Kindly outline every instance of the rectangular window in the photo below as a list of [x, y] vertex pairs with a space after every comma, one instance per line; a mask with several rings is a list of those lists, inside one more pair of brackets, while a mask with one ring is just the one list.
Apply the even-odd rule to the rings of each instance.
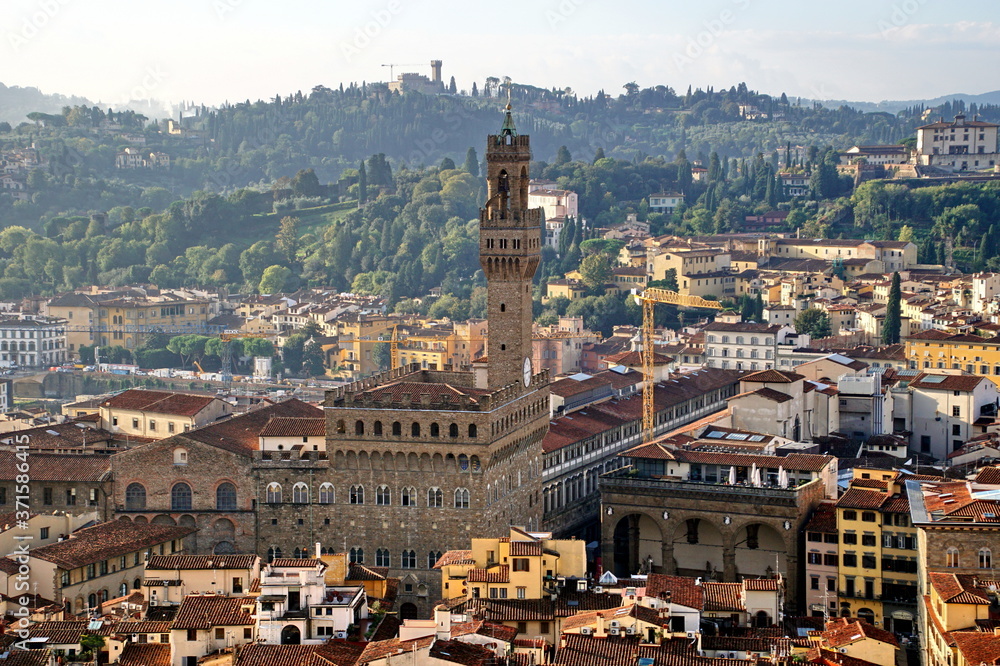
[[862, 513], [862, 521], [867, 522], [876, 522], [876, 515], [874, 512], [866, 511]]
[[513, 558], [513, 570], [516, 572], [521, 571], [525, 572], [529, 571], [529, 558]]
[[40, 530], [40, 540], [44, 540], [49, 538], [50, 531], [50, 527], [42, 527]]
[[156, 421], [152, 419], [149, 422], [149, 428], [152, 432], [156, 430]]
[[959, 406], [953, 406], [952, 409], [952, 416], [955, 417], [960, 417], [961, 415], [961, 407]]
[[834, 592], [836, 591], [836, 578], [828, 578], [826, 587], [827, 591]]
[[136, 430], [139, 426], [139, 422], [138, 418], [133, 418], [132, 421], [132, 427]]
[[810, 588], [813, 590], [820, 590], [820, 580], [818, 576], [812, 576], [810, 582]]
[[66, 505], [71, 506], [76, 506], [76, 489], [66, 489]]
[[190, 641], [196, 641], [197, 639], [197, 630], [195, 629], [188, 629], [187, 632], [187, 640]]
[[50, 507], [53, 503], [53, 489], [50, 487], [44, 487], [43, 490], [43, 504]]
[[224, 628], [220, 627], [219, 627], [215, 629], [215, 636], [216, 640], [220, 640], [224, 639]]
[[520, 586], [521, 587], [517, 587], [517, 598], [520, 599], [526, 599], [526, 587]]
[[862, 556], [862, 568], [869, 569], [877, 569], [877, 564], [876, 557], [872, 554], [866, 554]]
[[843, 536], [843, 543], [853, 545], [857, 544], [857, 535], [852, 532], [846, 532]]
[[843, 520], [856, 520], [857, 516], [856, 511], [852, 510], [845, 510], [843, 513]]
[[838, 557], [836, 553], [828, 553], [824, 555], [823, 562], [824, 566], [828, 566], [835, 567], [838, 565]]
[[875, 535], [871, 534], [862, 534], [862, 545], [868, 547], [876, 547], [876, 539]]
[[807, 560], [808, 564], [817, 565], [822, 565], [822, 555], [817, 552], [809, 552], [807, 555]]
[[843, 566], [848, 567], [857, 567], [857, 558], [856, 554], [850, 553], [845, 553], [843, 556]]

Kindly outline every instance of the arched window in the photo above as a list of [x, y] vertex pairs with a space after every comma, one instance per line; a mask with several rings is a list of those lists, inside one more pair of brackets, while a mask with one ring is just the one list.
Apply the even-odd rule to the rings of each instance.
[[383, 431], [382, 422], [380, 421], [375, 421], [373, 425], [373, 435], [382, 435]]
[[354, 563], [363, 564], [364, 560], [364, 551], [362, 547], [356, 547], [351, 549], [349, 554], [350, 562]]
[[390, 567], [390, 555], [388, 549], [379, 548], [376, 552], [376, 566], [385, 567]]
[[421, 428], [419, 422], [415, 422], [411, 424], [411, 436], [415, 437], [419, 437], [421, 433]]
[[216, 510], [232, 511], [237, 509], [237, 497], [235, 485], [229, 482], [224, 482], [217, 487], [216, 494]]
[[454, 494], [455, 502], [455, 508], [464, 509], [468, 509], [470, 505], [470, 493], [468, 489], [462, 488], [456, 489]]
[[129, 595], [129, 587], [127, 582], [123, 582], [119, 587], [118, 594], [119, 597], [123, 597]]
[[320, 504], [332, 504], [335, 500], [335, 495], [334, 486], [329, 483], [322, 483], [319, 489], [319, 493], [318, 500]]
[[430, 424], [430, 437], [440, 437], [440, 429], [438, 423], [435, 422]]
[[344, 434], [346, 432], [346, 428], [345, 421], [341, 419], [336, 422], [336, 433], [340, 434]]
[[309, 501], [309, 490], [307, 485], [303, 482], [298, 482], [293, 487], [293, 503], [300, 504], [307, 504]]
[[453, 438], [458, 437], [459, 429], [457, 423], [452, 423], [449, 427], [449, 436]]
[[477, 424], [470, 424], [468, 428], [468, 434], [469, 438], [476, 438], [478, 434]]
[[141, 580], [140, 578], [136, 578], [133, 582], [132, 587], [133, 590], [140, 590], [141, 588]]
[[268, 549], [267, 554], [267, 558], [268, 562], [272, 562], [277, 559], [282, 559], [282, 554], [281, 547], [273, 546]]
[[735, 340], [736, 344], [740, 344], [740, 345], [744, 344], [744, 340], [743, 336], [736, 336]]
[[460, 471], [467, 471], [469, 467], [469, 460], [467, 454], [460, 454], [458, 457], [458, 463]]
[[146, 507], [146, 490], [143, 485], [136, 483], [132, 483], [127, 486], [125, 493], [125, 506], [126, 510], [144, 510]]
[[350, 504], [358, 505], [362, 505], [365, 503], [364, 496], [364, 485], [352, 485], [350, 491], [350, 496], [349, 500]]
[[433, 569], [435, 564], [441, 559], [442, 555], [442, 551], [430, 551], [428, 554], [428, 569]]
[[401, 568], [408, 569], [416, 568], [416, 555], [414, 550], [403, 550], [401, 556]]
[[401, 423], [397, 421], [392, 423], [392, 436], [401, 436]]
[[171, 490], [171, 511], [184, 511], [191, 510], [192, 506], [192, 495], [190, 486], [182, 482], [174, 485]]
[[751, 337], [751, 345], [758, 345], [758, 338], [756, 337]]
[[870, 624], [873, 624], [875, 621], [875, 615], [874, 611], [868, 608], [860, 608], [857, 612], [857, 618]]
[[433, 508], [439, 508], [443, 506], [443, 494], [441, 489], [436, 487], [428, 488], [428, 493], [427, 506]]
[[987, 548], [983, 548], [979, 550], [979, 569], [992, 569], [992, 556], [991, 549]]
[[281, 486], [277, 483], [272, 482], [267, 486], [266, 493], [266, 503], [272, 504], [281, 503], [282, 501], [282, 491]]
[[473, 455], [470, 459], [470, 465], [473, 472], [477, 473], [481, 471], [481, 464], [480, 460], [477, 456]]
[[946, 567], [953, 568], [958, 568], [960, 565], [960, 561], [959, 552], [957, 548], [953, 547], [949, 547], [946, 551]]
[[186, 449], [182, 448], [175, 448], [173, 451], [173, 464], [178, 465], [186, 465], [188, 461], [188, 453]]
[[387, 506], [391, 504], [391, 492], [387, 485], [381, 485], [376, 488], [376, 505]]
[[416, 506], [417, 504], [416, 489], [412, 487], [404, 487], [401, 491], [401, 506], [407, 507], [408, 506]]
[[364, 435], [365, 431], [364, 422], [358, 419], [355, 424], [355, 435]]

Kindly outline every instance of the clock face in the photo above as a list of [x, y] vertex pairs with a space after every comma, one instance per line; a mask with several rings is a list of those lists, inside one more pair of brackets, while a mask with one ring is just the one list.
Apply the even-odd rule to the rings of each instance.
[[532, 374], [532, 366], [530, 358], [525, 357], [523, 365], [523, 380], [525, 387], [529, 386], [531, 380]]

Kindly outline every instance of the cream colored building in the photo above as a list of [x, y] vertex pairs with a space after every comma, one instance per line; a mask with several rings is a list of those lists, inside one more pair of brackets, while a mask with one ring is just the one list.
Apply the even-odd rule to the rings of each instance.
[[232, 414], [232, 405], [216, 397], [139, 389], [130, 389], [104, 400], [99, 407], [102, 427], [113, 432], [156, 439], [161, 439], [213, 423]]
[[964, 114], [958, 114], [952, 122], [939, 121], [917, 128], [917, 161], [919, 165], [932, 166], [952, 171], [973, 171], [991, 169], [997, 165], [1000, 158], [998, 151], [998, 125], [976, 119], [968, 120]]
[[143, 585], [145, 595], [151, 606], [161, 606], [180, 605], [187, 595], [211, 593], [229, 596], [245, 596], [249, 594], [253, 582], [260, 577], [260, 558], [255, 555], [209, 555], [205, 556], [183, 555], [154, 555], [145, 562]]

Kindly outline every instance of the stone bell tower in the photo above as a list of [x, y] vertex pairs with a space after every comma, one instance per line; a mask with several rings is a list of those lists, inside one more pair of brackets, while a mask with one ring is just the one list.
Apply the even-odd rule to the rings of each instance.
[[536, 370], [532, 365], [532, 280], [539, 264], [542, 238], [542, 209], [527, 209], [530, 155], [529, 136], [517, 134], [508, 102], [500, 134], [488, 136], [486, 154], [487, 166], [488, 198], [480, 213], [480, 261], [488, 283], [488, 313], [489, 327], [487, 357], [488, 388], [495, 389], [515, 383], [526, 388]]

